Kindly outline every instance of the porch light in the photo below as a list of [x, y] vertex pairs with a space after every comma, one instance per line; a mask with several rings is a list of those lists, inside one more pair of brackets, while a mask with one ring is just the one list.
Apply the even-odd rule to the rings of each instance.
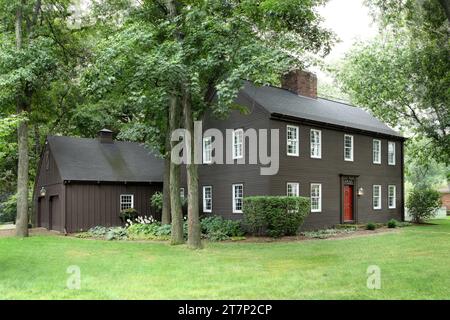
[[357, 192], [358, 196], [363, 196], [364, 194], [364, 190], [362, 187], [358, 189], [358, 194]]
[[45, 197], [46, 195], [46, 190], [43, 186], [40, 190], [40, 195], [41, 197]]

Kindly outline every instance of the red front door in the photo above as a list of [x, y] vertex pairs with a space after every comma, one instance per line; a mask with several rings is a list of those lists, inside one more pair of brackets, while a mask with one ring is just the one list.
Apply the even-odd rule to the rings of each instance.
[[345, 185], [344, 188], [344, 221], [352, 221], [354, 220], [353, 213], [353, 186], [351, 185]]

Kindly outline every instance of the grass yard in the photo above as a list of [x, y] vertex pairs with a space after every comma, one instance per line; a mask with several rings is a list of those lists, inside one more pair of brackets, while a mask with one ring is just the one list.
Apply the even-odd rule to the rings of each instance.
[[[163, 243], [112, 242], [67, 238], [52, 236], [34, 236], [27, 239], [0, 238], [0, 299], [198, 299], [412, 299], [450, 299], [450, 219], [435, 221], [439, 225], [414, 226], [387, 234], [336, 240], [321, 240], [297, 242], [249, 243], [207, 243], [204, 250], [192, 251], [183, 246], [173, 247]], [[367, 277], [366, 271], [371, 264], [381, 267], [381, 290], [369, 290], [366, 285]], [[81, 271], [81, 290], [72, 290], [65, 288], [69, 275], [65, 272], [70, 265], [79, 266]]]

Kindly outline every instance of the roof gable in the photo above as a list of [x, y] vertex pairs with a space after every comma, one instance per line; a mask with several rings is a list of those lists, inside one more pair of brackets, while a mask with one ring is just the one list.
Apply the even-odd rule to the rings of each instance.
[[49, 136], [47, 139], [50, 149], [60, 172], [62, 180], [83, 181], [124, 182], [162, 182], [164, 165], [163, 160], [159, 158], [153, 153], [149, 151], [142, 145], [137, 143], [116, 141], [113, 143], [101, 143], [96, 139], [77, 138], [58, 136]]
[[338, 102], [320, 98], [316, 99], [297, 95], [287, 90], [270, 86], [264, 86], [258, 87], [250, 82], [246, 81], [242, 90], [248, 96], [272, 114], [279, 114], [318, 122], [363, 130], [398, 137], [402, 137], [402, 135], [395, 131], [363, 109]]

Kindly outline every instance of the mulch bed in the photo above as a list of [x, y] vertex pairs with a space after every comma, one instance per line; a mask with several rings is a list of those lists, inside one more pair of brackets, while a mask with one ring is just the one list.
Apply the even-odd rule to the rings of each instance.
[[229, 242], [248, 242], [255, 243], [278, 242], [289, 242], [304, 241], [327, 240], [336, 240], [353, 238], [391, 233], [399, 232], [401, 228], [391, 228], [383, 227], [375, 230], [368, 230], [360, 229], [353, 232], [347, 233], [341, 233], [324, 238], [313, 238], [300, 235], [298, 236], [287, 236], [279, 238], [263, 237], [258, 237], [250, 236], [243, 240], [233, 241], [226, 241]]

